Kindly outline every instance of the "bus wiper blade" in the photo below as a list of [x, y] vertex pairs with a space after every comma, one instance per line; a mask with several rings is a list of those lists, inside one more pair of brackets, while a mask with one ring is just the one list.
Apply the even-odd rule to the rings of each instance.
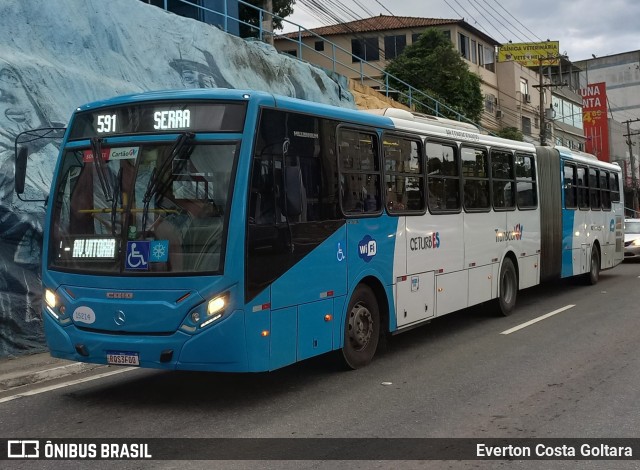
[[159, 170], [152, 172], [143, 197], [143, 202], [147, 204], [154, 192], [159, 180], [160, 176], [162, 176], [175, 159], [180, 155], [185, 147], [186, 143], [194, 137], [193, 133], [184, 132], [178, 137], [172, 149], [168, 158], [163, 163]]
[[116, 179], [114, 191], [114, 195], [112, 203], [111, 212], [111, 223], [112, 233], [114, 236], [116, 235], [115, 230], [116, 215], [118, 198], [120, 192], [122, 176], [122, 166], [118, 172]]
[[93, 159], [96, 165], [97, 169], [98, 178], [100, 182], [106, 201], [112, 201], [110, 182], [106, 174], [106, 165], [102, 155], [102, 139], [94, 136], [91, 140], [91, 144]]
[[150, 176], [143, 198], [142, 227], [141, 232], [143, 235], [146, 229], [146, 224], [151, 197], [155, 193], [158, 186], [158, 183], [167, 170], [171, 165], [174, 160], [192, 148], [189, 144], [196, 134], [190, 132], [186, 132], [181, 134], [180, 134], [173, 146], [168, 157], [163, 163], [159, 169], [154, 168]]

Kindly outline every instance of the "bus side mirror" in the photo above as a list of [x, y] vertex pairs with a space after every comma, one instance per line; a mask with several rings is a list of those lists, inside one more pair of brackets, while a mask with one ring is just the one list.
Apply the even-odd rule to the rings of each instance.
[[28, 151], [27, 147], [19, 147], [18, 152], [16, 156], [15, 163], [15, 192], [20, 195], [24, 193], [26, 175], [26, 171], [28, 155]]

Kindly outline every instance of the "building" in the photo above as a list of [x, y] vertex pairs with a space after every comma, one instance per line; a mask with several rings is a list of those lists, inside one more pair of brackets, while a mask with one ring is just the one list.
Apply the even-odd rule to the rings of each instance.
[[[501, 128], [514, 128], [521, 131], [526, 142], [540, 143], [540, 93], [535, 86], [539, 83], [539, 74], [529, 68], [514, 61], [497, 62], [497, 76], [499, 85], [496, 106], [496, 118]], [[548, 103], [550, 99], [548, 88], [543, 87], [543, 103]]]
[[608, 135], [610, 160], [618, 163], [624, 168], [625, 180], [625, 199], [630, 209], [639, 210], [638, 194], [640, 191], [640, 50], [608, 55], [575, 62], [581, 68], [580, 79], [583, 87], [587, 88], [592, 87], [596, 84], [605, 84], [606, 93], [605, 97], [608, 126]]
[[[640, 50], [595, 58], [574, 62], [581, 70], [581, 80], [583, 85], [602, 82], [607, 84], [606, 88], [611, 117], [618, 122], [624, 122], [630, 119], [640, 117]], [[632, 125], [638, 130], [640, 125]]]
[[[525, 141], [537, 143], [541, 141], [541, 120], [545, 121], [546, 143], [560, 142], [573, 148], [584, 149], [584, 138], [581, 132], [581, 122], [580, 96], [573, 92], [558, 92], [558, 98], [552, 100], [551, 80], [547, 78], [542, 79], [543, 87], [539, 89], [540, 77], [538, 69], [530, 69], [512, 60], [497, 63], [497, 51], [501, 44], [463, 20], [389, 16], [381, 15], [356, 21], [286, 34], [276, 37], [275, 47], [279, 50], [384, 91], [386, 87], [384, 70], [389, 61], [402, 53], [405, 47], [413, 43], [426, 28], [438, 28], [447, 35], [468, 65], [470, 70], [481, 78], [481, 90], [485, 98], [485, 105], [480, 124], [490, 131], [512, 128], [522, 131]], [[570, 111], [571, 120], [563, 114], [561, 122], [553, 118], [551, 109], [552, 101], [559, 106]], [[540, 90], [542, 90], [543, 108], [540, 112]]]
[[189, 0], [189, 3], [179, 0], [140, 0], [146, 3], [154, 5], [181, 16], [190, 18], [219, 27], [231, 34], [239, 35], [239, 23], [235, 19], [239, 18], [239, 8], [237, 0]]
[[501, 126], [496, 116], [498, 96], [498, 82], [496, 72], [496, 48], [499, 42], [462, 20], [391, 16], [381, 15], [356, 21], [285, 34], [276, 37], [274, 43], [276, 50], [293, 55], [301, 59], [361, 82], [373, 88], [385, 90], [384, 70], [389, 61], [402, 53], [405, 47], [415, 42], [426, 28], [438, 28], [448, 35], [456, 48], [469, 65], [470, 70], [480, 76], [482, 83], [482, 91], [485, 97], [485, 110], [483, 114], [481, 124], [488, 129], [497, 130]]
[[[551, 104], [547, 103], [547, 115], [549, 142], [554, 144], [568, 147], [576, 150], [585, 151], [586, 140], [583, 122], [583, 102], [581, 91], [580, 73], [581, 69], [565, 57], [560, 57], [558, 65], [548, 67], [548, 74], [550, 81], [549, 86], [551, 93]], [[610, 160], [599, 158], [605, 161]]]

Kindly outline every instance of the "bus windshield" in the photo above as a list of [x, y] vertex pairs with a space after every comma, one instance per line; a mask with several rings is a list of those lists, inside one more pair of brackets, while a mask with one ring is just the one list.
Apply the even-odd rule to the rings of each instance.
[[223, 269], [223, 250], [226, 239], [228, 215], [231, 199], [231, 181], [240, 142], [197, 143], [183, 135], [174, 142], [146, 143], [134, 146], [112, 145], [92, 142], [91, 146], [67, 149], [63, 154], [53, 202], [53, 216], [48, 260], [50, 268], [83, 273], [122, 273], [136, 275], [167, 273], [221, 273]]

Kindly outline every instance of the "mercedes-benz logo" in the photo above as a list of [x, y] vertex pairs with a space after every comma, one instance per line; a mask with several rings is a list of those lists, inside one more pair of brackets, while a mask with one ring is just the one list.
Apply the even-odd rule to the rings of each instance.
[[115, 312], [114, 317], [114, 321], [116, 325], [121, 326], [125, 323], [126, 319], [126, 316], [124, 312], [120, 310], [119, 310]]

